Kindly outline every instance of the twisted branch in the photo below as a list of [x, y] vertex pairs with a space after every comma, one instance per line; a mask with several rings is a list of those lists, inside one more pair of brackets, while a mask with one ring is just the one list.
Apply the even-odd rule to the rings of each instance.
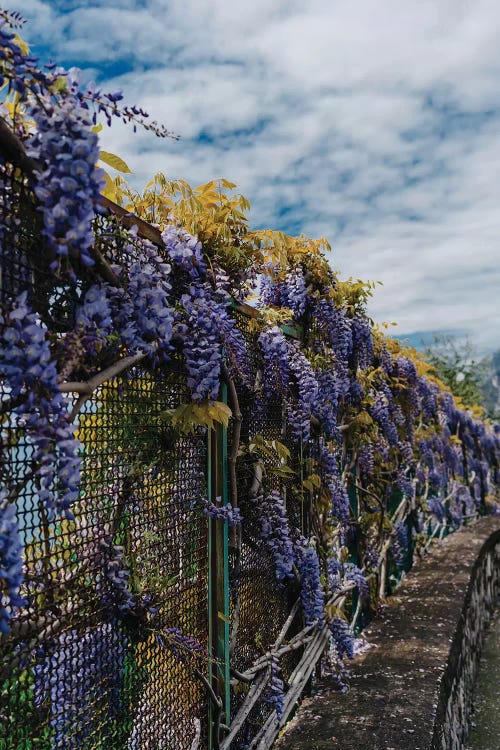
[[109, 367], [98, 373], [87, 381], [71, 381], [60, 384], [59, 388], [62, 393], [79, 393], [80, 395], [75, 404], [68, 420], [72, 422], [85, 404], [100, 385], [119, 374], [126, 369], [134, 365], [143, 360], [147, 355], [143, 353], [138, 353], [119, 360]]

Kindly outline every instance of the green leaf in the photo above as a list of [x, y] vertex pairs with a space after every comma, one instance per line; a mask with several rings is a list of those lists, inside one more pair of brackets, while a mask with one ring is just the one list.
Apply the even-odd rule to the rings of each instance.
[[171, 423], [173, 427], [177, 427], [186, 433], [191, 431], [198, 426], [203, 426], [213, 429], [216, 423], [220, 423], [227, 427], [232, 411], [225, 403], [216, 401], [212, 402], [205, 401], [198, 403], [187, 403], [181, 404], [175, 409], [166, 410], [160, 414], [163, 420]]
[[207, 411], [214, 420], [222, 424], [226, 427], [228, 426], [229, 420], [232, 415], [232, 411], [227, 405], [222, 402], [216, 401], [211, 404], [207, 407]]
[[278, 476], [286, 478], [291, 476], [295, 476], [296, 472], [291, 469], [290, 467], [286, 466], [281, 466], [277, 467], [273, 467], [269, 469], [270, 472]]
[[130, 169], [124, 160], [120, 157], [112, 153], [105, 151], [100, 151], [99, 158], [100, 160], [109, 166], [122, 173], [132, 173]]
[[270, 443], [280, 458], [285, 459], [289, 459], [291, 455], [290, 451], [286, 445], [277, 440], [274, 440]]

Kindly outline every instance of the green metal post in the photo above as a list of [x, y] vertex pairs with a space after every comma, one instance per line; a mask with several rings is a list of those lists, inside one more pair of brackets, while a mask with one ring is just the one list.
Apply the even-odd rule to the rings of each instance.
[[[229, 602], [229, 544], [227, 523], [209, 519], [208, 548], [209, 561], [208, 592], [209, 650], [214, 661], [210, 668], [209, 677], [215, 692], [223, 700], [224, 723], [229, 724], [230, 718], [229, 626], [230, 621]], [[224, 506], [228, 500], [227, 475], [227, 429], [219, 424], [217, 428], [209, 431], [208, 460], [208, 492], [209, 500], [214, 503], [219, 502]], [[221, 399], [226, 403], [227, 399], [226, 387], [222, 385]], [[214, 747], [214, 736], [209, 739], [209, 749]], [[213, 727], [213, 711], [210, 709], [210, 726]]]

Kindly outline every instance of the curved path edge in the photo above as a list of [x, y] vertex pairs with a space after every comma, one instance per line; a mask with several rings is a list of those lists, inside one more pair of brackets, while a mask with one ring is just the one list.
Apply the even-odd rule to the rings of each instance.
[[380, 616], [362, 633], [370, 647], [350, 663], [350, 692], [342, 694], [335, 688], [335, 679], [327, 678], [320, 681], [312, 697], [305, 699], [286, 732], [276, 745], [279, 750], [387, 750], [458, 750], [465, 745], [473, 685], [477, 670], [485, 624], [500, 592], [500, 517], [483, 518], [447, 537], [412, 568]]

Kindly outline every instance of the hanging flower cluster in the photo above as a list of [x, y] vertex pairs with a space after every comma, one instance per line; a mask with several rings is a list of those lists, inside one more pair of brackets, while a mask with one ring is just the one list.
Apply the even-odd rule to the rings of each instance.
[[16, 611], [27, 603], [19, 593], [24, 579], [23, 568], [23, 547], [21, 543], [14, 505], [9, 504], [6, 489], [1, 489], [0, 494], [0, 633], [6, 634], [10, 633], [9, 622]]
[[49, 725], [53, 731], [51, 746], [55, 750], [75, 750], [82, 747], [95, 730], [104, 715], [108, 721], [118, 716], [123, 709], [121, 691], [124, 680], [124, 670], [116, 668], [123, 660], [129, 645], [128, 639], [120, 622], [114, 621], [87, 628], [83, 633], [73, 630], [62, 631], [50, 644], [44, 646], [34, 670], [35, 675], [33, 690], [34, 704], [40, 710], [49, 712]]
[[271, 659], [270, 695], [267, 699], [267, 703], [275, 710], [279, 721], [282, 717], [285, 698], [283, 681], [281, 675], [281, 671], [278, 659], [274, 654]]
[[25, 432], [33, 449], [29, 459], [33, 469], [26, 481], [36, 477], [39, 484], [38, 494], [50, 519], [56, 512], [72, 519], [70, 508], [73, 501], [78, 495], [80, 479], [80, 444], [74, 437], [74, 428], [69, 421], [68, 406], [59, 388], [57, 366], [52, 356], [46, 330], [39, 317], [29, 308], [26, 291], [15, 300], [11, 309], [4, 315], [0, 315], [0, 374], [9, 388], [12, 405], [11, 419], [16, 419], [16, 426]]
[[305, 622], [307, 626], [317, 622], [321, 628], [323, 621], [324, 592], [320, 578], [320, 570], [318, 556], [316, 550], [310, 546], [303, 537], [298, 540], [294, 550], [296, 563], [300, 578], [301, 588], [301, 599]]
[[288, 578], [293, 577], [294, 554], [286, 510], [281, 492], [273, 491], [264, 499], [258, 502], [259, 519], [261, 524], [261, 538], [266, 544], [272, 556], [275, 568], [275, 574], [278, 581], [282, 582]]
[[[241, 518], [240, 509], [232, 507], [231, 503], [227, 503], [224, 505], [217, 505], [209, 501], [205, 501], [203, 511], [208, 518], [219, 521], [226, 522], [230, 528], [231, 528], [241, 523]], [[217, 499], [221, 502], [221, 497]]]
[[342, 659], [345, 654], [348, 658], [352, 659], [354, 655], [354, 636], [349, 627], [349, 624], [342, 618], [337, 615], [333, 617], [328, 626], [337, 650], [338, 658]]
[[70, 268], [78, 261], [87, 267], [95, 264], [90, 252], [95, 240], [92, 228], [95, 204], [99, 199], [103, 183], [102, 171], [95, 166], [99, 158], [98, 136], [90, 130], [91, 122], [87, 111], [80, 106], [77, 98], [70, 96], [58, 106], [37, 103], [30, 109], [36, 128], [27, 142], [27, 153], [39, 164], [34, 191], [39, 201], [44, 223], [44, 233], [47, 248], [55, 256], [51, 263], [51, 269], [58, 271], [62, 258], [71, 260]]

